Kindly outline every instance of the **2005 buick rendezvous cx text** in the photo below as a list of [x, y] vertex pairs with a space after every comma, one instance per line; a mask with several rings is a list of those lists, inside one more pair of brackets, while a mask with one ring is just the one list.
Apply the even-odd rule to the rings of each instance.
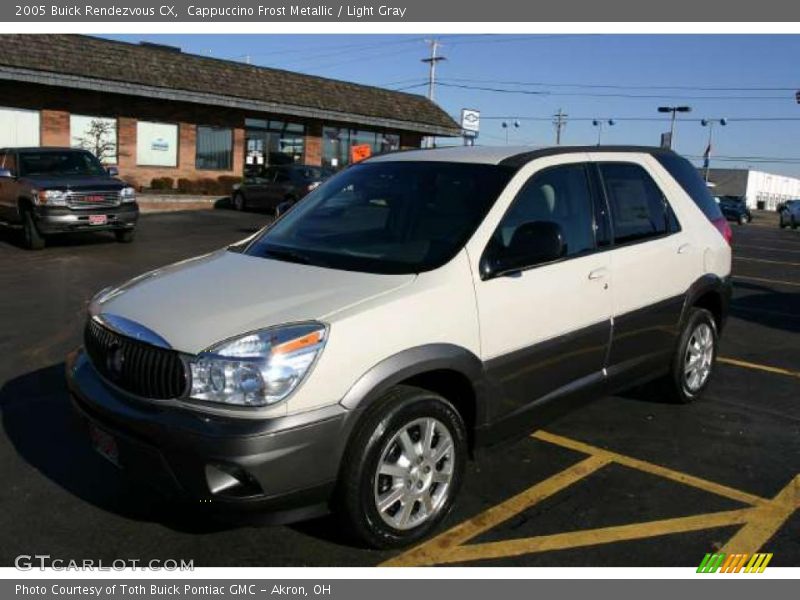
[[368, 543], [380, 547], [405, 545], [430, 533], [453, 506], [468, 456], [476, 449], [531, 430], [556, 409], [661, 376], [675, 401], [694, 401], [708, 385], [730, 296], [730, 228], [692, 165], [670, 151], [634, 147], [552, 149], [462, 148], [404, 152], [374, 157], [332, 177], [264, 231], [228, 248], [160, 269], [99, 293], [90, 303], [84, 347], [68, 357], [67, 375], [75, 406], [85, 418], [94, 447], [125, 470], [181, 497], [223, 506], [265, 509], [276, 520], [307, 518], [332, 507], [342, 512], [350, 529]]

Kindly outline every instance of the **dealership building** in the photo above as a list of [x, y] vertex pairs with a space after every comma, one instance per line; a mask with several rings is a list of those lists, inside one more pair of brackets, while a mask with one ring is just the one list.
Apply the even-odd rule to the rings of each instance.
[[144, 43], [133, 44], [75, 35], [0, 35], [0, 146], [68, 146], [90, 148], [108, 165], [116, 165], [122, 177], [138, 186], [149, 186], [153, 178], [194, 179], [239, 176], [267, 165], [292, 162], [340, 168], [352, 161], [354, 146], [373, 154], [420, 146], [425, 136], [457, 136], [462, 133], [457, 123], [434, 103], [422, 96], [258, 66], [183, 53], [178, 48]]
[[747, 207], [769, 210], [776, 210], [778, 206], [788, 200], [800, 198], [800, 179], [788, 176], [750, 169], [710, 169], [708, 175], [708, 182], [713, 185], [712, 191], [715, 196], [731, 196], [745, 199]]

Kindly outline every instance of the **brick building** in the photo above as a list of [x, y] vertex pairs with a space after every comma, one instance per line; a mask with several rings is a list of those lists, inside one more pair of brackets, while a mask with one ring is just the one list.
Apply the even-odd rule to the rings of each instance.
[[118, 166], [121, 176], [139, 186], [149, 186], [152, 178], [195, 179], [237, 176], [277, 163], [294, 162], [340, 168], [348, 163], [353, 145], [369, 145], [373, 154], [420, 145], [423, 136], [460, 136], [460, 128], [441, 108], [422, 96], [307, 75], [182, 53], [178, 48], [142, 43], [138, 45], [76, 35], [0, 35], [0, 146], [81, 146], [96, 152], [106, 164]]

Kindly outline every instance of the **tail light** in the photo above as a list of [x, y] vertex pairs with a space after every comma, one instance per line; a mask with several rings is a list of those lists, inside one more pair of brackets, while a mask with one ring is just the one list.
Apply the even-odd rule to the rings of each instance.
[[731, 245], [733, 236], [731, 228], [726, 218], [720, 217], [721, 218], [712, 219], [711, 222], [720, 233], [729, 245]]

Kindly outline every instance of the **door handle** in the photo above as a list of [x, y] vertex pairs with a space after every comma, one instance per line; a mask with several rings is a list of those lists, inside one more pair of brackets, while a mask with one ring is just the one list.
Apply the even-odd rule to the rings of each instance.
[[687, 252], [691, 247], [691, 244], [687, 243], [684, 244], [680, 245], [677, 250], [678, 255], [679, 254], [683, 254]]
[[605, 278], [608, 272], [607, 268], [602, 267], [591, 271], [588, 276], [589, 280], [596, 280]]

